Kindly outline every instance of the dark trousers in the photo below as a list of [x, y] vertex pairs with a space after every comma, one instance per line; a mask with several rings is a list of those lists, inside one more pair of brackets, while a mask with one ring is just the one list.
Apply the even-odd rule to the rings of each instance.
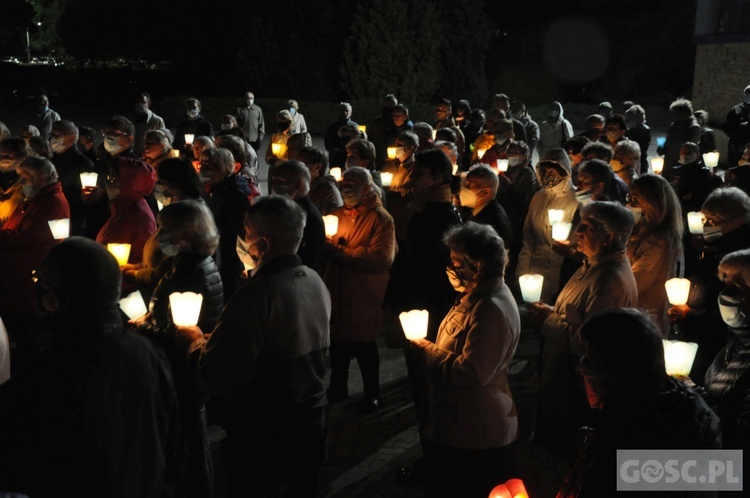
[[484, 449], [468, 449], [458, 448], [437, 444], [431, 441], [425, 441], [427, 472], [425, 483], [425, 496], [441, 498], [486, 498], [495, 486], [517, 476], [514, 461], [514, 444], [496, 448]]
[[331, 367], [330, 390], [338, 394], [348, 393], [348, 378], [350, 361], [352, 357], [356, 357], [362, 377], [365, 399], [374, 399], [380, 397], [379, 380], [379, 356], [376, 342], [360, 342], [332, 340], [329, 351]]

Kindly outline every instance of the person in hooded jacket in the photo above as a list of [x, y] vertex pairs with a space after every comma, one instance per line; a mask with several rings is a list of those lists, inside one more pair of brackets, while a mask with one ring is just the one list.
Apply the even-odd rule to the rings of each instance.
[[561, 286], [560, 271], [564, 256], [553, 251], [552, 227], [549, 216], [549, 209], [563, 210], [562, 221], [572, 222], [579, 205], [571, 178], [570, 162], [567, 153], [560, 147], [543, 155], [536, 166], [543, 188], [535, 193], [531, 200], [523, 228], [523, 247], [519, 254], [516, 275], [539, 273], [544, 276], [542, 295], [542, 302], [553, 303]]
[[369, 171], [361, 167], [351, 167], [344, 172], [342, 183], [343, 206], [332, 213], [339, 218], [338, 232], [326, 241], [326, 254], [324, 273], [324, 280], [331, 294], [332, 307], [331, 316], [331, 341], [330, 352], [331, 370], [330, 385], [327, 392], [329, 402], [340, 401], [348, 397], [348, 376], [350, 359], [356, 356], [363, 380], [364, 396], [360, 408], [364, 413], [372, 413], [380, 407], [379, 360], [377, 343], [384, 317], [383, 301], [390, 276], [389, 271], [396, 255], [397, 249], [393, 217], [383, 208]]
[[574, 133], [573, 126], [564, 116], [563, 107], [561, 103], [555, 101], [548, 107], [546, 119], [539, 124], [540, 132], [540, 137], [537, 146], [540, 157], [544, 156], [547, 152], [562, 147], [566, 140], [572, 137]]

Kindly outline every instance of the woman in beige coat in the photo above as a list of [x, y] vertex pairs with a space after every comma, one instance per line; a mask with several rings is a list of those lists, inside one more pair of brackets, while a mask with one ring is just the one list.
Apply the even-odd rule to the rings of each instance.
[[665, 338], [670, 324], [667, 316], [668, 302], [665, 283], [668, 279], [681, 275], [684, 270], [684, 261], [682, 243], [683, 224], [680, 202], [670, 184], [661, 176], [649, 174], [635, 179], [630, 187], [628, 207], [635, 215], [636, 223], [627, 245], [627, 253], [638, 288], [638, 307], [653, 317]]
[[375, 412], [379, 406], [379, 359], [376, 341], [380, 334], [384, 316], [383, 301], [389, 278], [389, 272], [397, 250], [393, 219], [383, 207], [369, 171], [361, 167], [351, 167], [345, 171], [341, 184], [344, 205], [331, 213], [338, 217], [338, 231], [326, 244], [327, 255], [325, 259], [324, 280], [331, 294], [332, 303], [330, 360], [331, 364], [331, 381], [327, 393], [330, 402], [340, 401], [348, 397], [347, 385], [350, 357], [357, 357], [363, 380], [364, 398], [361, 406], [362, 412]]
[[429, 400], [427, 418], [423, 431], [427, 469], [425, 496], [448, 497], [485, 498], [494, 486], [513, 476], [513, 445], [518, 433], [518, 417], [508, 382], [508, 368], [516, 350], [520, 334], [520, 317], [516, 302], [503, 278], [508, 256], [503, 241], [490, 226], [467, 221], [464, 225], [450, 229], [444, 239], [451, 251], [451, 264], [446, 270], [454, 288], [461, 293], [441, 324], [435, 342], [422, 339], [411, 343], [424, 362], [429, 384]]

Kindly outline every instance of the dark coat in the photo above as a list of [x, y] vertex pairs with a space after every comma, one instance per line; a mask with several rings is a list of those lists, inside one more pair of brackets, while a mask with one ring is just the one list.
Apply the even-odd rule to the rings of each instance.
[[71, 236], [76, 235], [86, 236], [86, 218], [87, 206], [83, 203], [81, 195], [81, 187], [80, 174], [83, 172], [94, 172], [95, 168], [94, 163], [80, 152], [77, 144], [73, 144], [73, 146], [62, 154], [55, 154], [52, 159], [53, 164], [55, 165], [64, 194], [70, 207], [71, 215], [71, 221], [70, 232]]

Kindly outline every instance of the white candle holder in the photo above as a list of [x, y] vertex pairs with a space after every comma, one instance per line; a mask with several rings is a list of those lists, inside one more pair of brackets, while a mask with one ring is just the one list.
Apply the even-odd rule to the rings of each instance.
[[565, 241], [568, 239], [570, 232], [572, 228], [572, 222], [566, 222], [560, 221], [552, 224], [552, 239], [556, 241]]
[[367, 128], [366, 125], [358, 125], [358, 131], [365, 133]]
[[91, 187], [95, 187], [97, 183], [98, 177], [98, 173], [94, 172], [82, 172], [80, 175], [80, 179], [82, 188]]
[[477, 149], [477, 157], [478, 159], [482, 159], [486, 153], [488, 149], [484, 148], [481, 148]]
[[182, 293], [177, 292], [170, 294], [169, 299], [173, 322], [177, 326], [189, 326], [198, 324], [203, 298], [202, 294], [191, 292], [184, 292]]
[[339, 220], [336, 215], [326, 215], [321, 218], [324, 220], [325, 234], [327, 237], [331, 237], [335, 236], [338, 231], [338, 226]]
[[409, 340], [415, 340], [425, 338], [427, 333], [429, 314], [427, 310], [415, 310], [399, 313], [399, 318], [406, 337]]
[[397, 148], [395, 147], [388, 147], [387, 150], [387, 155], [388, 159], [392, 159], [390, 160], [396, 159], [397, 155]]
[[718, 166], [719, 158], [719, 151], [714, 151], [712, 152], [708, 152], [703, 154], [703, 158], [704, 164], [708, 167], [712, 169]]
[[521, 289], [523, 301], [529, 303], [534, 303], [541, 300], [541, 296], [543, 284], [543, 275], [539, 274], [526, 274], [519, 277], [519, 284]]
[[689, 279], [683, 278], [671, 278], [665, 282], [665, 286], [668, 296], [668, 301], [674, 306], [685, 305], [688, 299], [691, 283]]
[[548, 214], [549, 222], [552, 227], [555, 223], [563, 221], [564, 214], [564, 210], [558, 209], [549, 209]]
[[692, 234], [703, 234], [704, 216], [702, 212], [688, 212], [687, 216], [689, 232]]
[[338, 182], [340, 182], [342, 178], [342, 169], [339, 167], [334, 167], [330, 169], [330, 175]]
[[383, 187], [390, 187], [393, 177], [393, 173], [389, 172], [381, 172], [381, 180]]
[[66, 218], [66, 219], [49, 220], [48, 223], [49, 226], [54, 239], [58, 240], [63, 239], [69, 237], [70, 229], [70, 219]]
[[671, 340], [663, 340], [665, 365], [666, 369], [668, 375], [678, 378], [684, 378], [688, 377], [693, 365], [699, 344], [692, 342], [687, 342]]
[[184, 140], [186, 145], [192, 145], [194, 141], [195, 135], [193, 134], [184, 134]]
[[660, 175], [661, 175], [663, 170], [664, 164], [664, 158], [662, 157], [652, 157], [650, 160], [651, 167], [654, 173]]
[[272, 154], [278, 158], [281, 158], [284, 154], [286, 148], [285, 144], [281, 143], [272, 143], [271, 146]]
[[126, 265], [128, 261], [131, 248], [131, 244], [127, 243], [108, 243], [107, 248], [113, 255], [116, 259], [119, 265], [122, 266]]
[[146, 314], [148, 311], [142, 295], [137, 289], [126, 297], [119, 300], [119, 305], [123, 312], [127, 315], [129, 319], [134, 320]]

